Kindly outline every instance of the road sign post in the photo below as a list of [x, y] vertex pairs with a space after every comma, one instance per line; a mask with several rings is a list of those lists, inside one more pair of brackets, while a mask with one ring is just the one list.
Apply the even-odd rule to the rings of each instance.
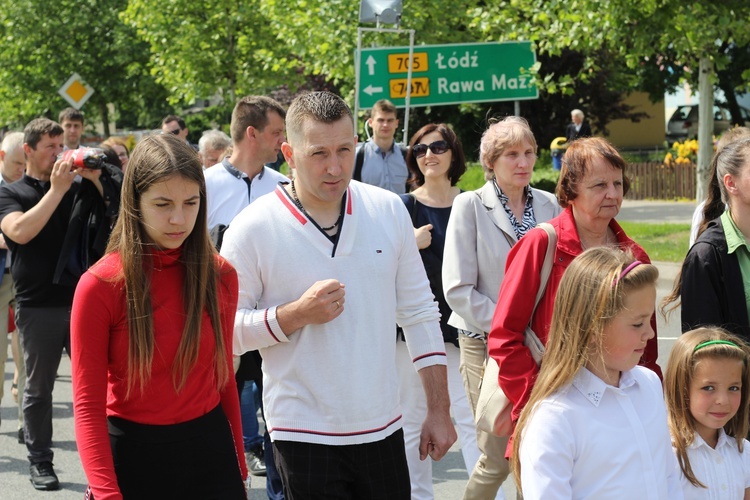
[[538, 99], [538, 89], [533, 85], [528, 71], [537, 61], [530, 42], [508, 42], [414, 46], [411, 61], [411, 75], [409, 75], [409, 47], [391, 47], [362, 49], [358, 55], [359, 67], [358, 103], [361, 109], [370, 108], [377, 100], [385, 98], [390, 100], [398, 107], [406, 107], [407, 89], [411, 89], [409, 106], [445, 105], [472, 102], [483, 102]]

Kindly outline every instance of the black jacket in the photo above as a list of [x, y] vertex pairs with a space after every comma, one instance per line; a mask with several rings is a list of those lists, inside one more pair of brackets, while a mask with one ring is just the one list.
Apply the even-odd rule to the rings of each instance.
[[102, 169], [100, 180], [104, 191], [101, 196], [93, 183], [85, 179], [81, 180], [81, 185], [74, 199], [68, 227], [55, 270], [53, 284], [75, 286], [81, 276], [87, 269], [104, 255], [110, 234], [120, 208], [120, 194], [124, 173], [115, 167], [105, 165]]
[[727, 244], [721, 220], [718, 218], [710, 222], [706, 230], [690, 249], [683, 263], [682, 272], [681, 295], [682, 301], [681, 308], [682, 332], [699, 327], [711, 325], [720, 326], [750, 341], [750, 331], [742, 276], [736, 254], [728, 254]]
[[588, 122], [584, 120], [581, 125], [580, 131], [576, 131], [576, 126], [573, 122], [569, 124], [566, 129], [566, 137], [568, 144], [577, 139], [584, 137], [588, 137], [592, 136], [592, 131], [590, 126]]

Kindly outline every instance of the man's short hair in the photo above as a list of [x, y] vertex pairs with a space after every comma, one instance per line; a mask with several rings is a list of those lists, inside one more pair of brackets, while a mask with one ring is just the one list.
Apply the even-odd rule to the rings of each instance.
[[15, 131], [6, 134], [0, 146], [0, 150], [7, 154], [12, 153], [15, 149], [23, 146], [24, 140], [24, 133]]
[[581, 118], [582, 119], [584, 118], [584, 114], [582, 110], [578, 109], [575, 109], [571, 111], [571, 116], [577, 116]]
[[235, 144], [241, 142], [245, 135], [247, 128], [251, 126], [260, 131], [261, 131], [267, 126], [269, 121], [267, 114], [270, 111], [277, 113], [283, 120], [286, 116], [286, 111], [280, 103], [270, 97], [264, 96], [251, 96], [244, 97], [238, 101], [234, 108], [231, 119], [230, 131], [232, 140]]
[[392, 114], [397, 114], [397, 109], [395, 105], [390, 101], [386, 99], [382, 99], [375, 102], [373, 106], [370, 115], [372, 118], [376, 113], [385, 114], [389, 113]]
[[320, 91], [303, 94], [295, 98], [289, 108], [286, 122], [287, 132], [287, 136], [296, 140], [300, 137], [304, 123], [307, 119], [311, 119], [317, 122], [328, 124], [334, 123], [343, 118], [347, 117], [351, 120], [353, 125], [353, 116], [351, 110], [342, 98], [328, 91]]
[[187, 126], [185, 121], [180, 117], [176, 115], [167, 115], [162, 121], [162, 126], [168, 123], [175, 121], [177, 122], [181, 130], [184, 130]]
[[65, 121], [78, 121], [84, 124], [84, 116], [82, 112], [72, 107], [69, 107], [62, 110], [59, 115], [58, 123], [62, 124]]
[[44, 135], [48, 135], [51, 137], [56, 137], [63, 134], [63, 128], [57, 123], [47, 118], [37, 118], [28, 123], [24, 130], [24, 143], [28, 144], [32, 149], [36, 149], [37, 145]]
[[231, 143], [230, 137], [222, 131], [218, 130], [208, 130], [203, 132], [203, 134], [199, 140], [198, 144], [200, 153], [205, 153], [207, 149], [224, 151]]

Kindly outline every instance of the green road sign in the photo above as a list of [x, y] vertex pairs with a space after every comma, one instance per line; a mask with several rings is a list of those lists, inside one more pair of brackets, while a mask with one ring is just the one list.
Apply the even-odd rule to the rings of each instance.
[[[481, 43], [413, 46], [413, 58], [410, 106], [420, 106], [513, 100], [538, 99], [538, 89], [532, 85], [527, 70], [537, 61], [530, 42], [507, 42], [503, 43]], [[391, 100], [397, 107], [404, 107], [407, 86], [409, 46], [363, 49], [360, 59], [359, 108], [364, 109], [370, 108], [377, 100], [385, 98]]]

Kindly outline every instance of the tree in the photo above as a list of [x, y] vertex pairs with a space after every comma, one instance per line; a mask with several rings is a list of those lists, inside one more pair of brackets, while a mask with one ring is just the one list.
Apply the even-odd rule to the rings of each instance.
[[167, 87], [171, 104], [190, 103], [197, 99], [221, 98], [231, 109], [238, 95], [266, 92], [279, 84], [303, 80], [290, 69], [290, 65], [279, 64], [268, 56], [274, 44], [284, 44], [277, 41], [269, 20], [265, 17], [259, 0], [241, 2], [226, 0], [207, 0], [200, 2], [189, 0], [174, 0], [156, 5], [148, 0], [131, 0], [123, 16], [126, 22], [137, 31], [139, 37], [147, 43], [156, 81]]
[[114, 103], [117, 109], [151, 109], [164, 107], [157, 102], [163, 99], [163, 91], [155, 84], [148, 71], [148, 56], [143, 44], [136, 39], [134, 31], [118, 20], [123, 3], [116, 0], [58, 0], [51, 2], [36, 0], [0, 0], [0, 36], [3, 41], [3, 49], [0, 53], [0, 121], [15, 127], [21, 127], [32, 118], [43, 114], [55, 119], [58, 111], [68, 105], [56, 92], [74, 71], [96, 90], [83, 109], [87, 114], [100, 117], [105, 127], [105, 133], [109, 134], [109, 118], [108, 103]]
[[[706, 0], [687, 2], [675, 0], [612, 0], [605, 2], [590, 0], [510, 0], [478, 6], [476, 25], [485, 30], [500, 26], [507, 33], [534, 41], [540, 54], [559, 55], [565, 48], [580, 51], [586, 58], [578, 74], [558, 74], [539, 80], [540, 86], [549, 88], [562, 87], [565, 92], [575, 78], [590, 79], [598, 70], [594, 55], [602, 49], [619, 54], [631, 70], [656, 65], [667, 70], [670, 65], [685, 66], [698, 72], [700, 92], [712, 96], [712, 83], [715, 78], [714, 67], [722, 68], [726, 63], [726, 55], [721, 52], [722, 41], [740, 46], [748, 45], [750, 33], [745, 27], [750, 15], [750, 4], [743, 0], [728, 0], [721, 2]], [[704, 147], [699, 150], [697, 182], [699, 199], [705, 196], [706, 180], [711, 154], [710, 148]], [[712, 116], [710, 102], [701, 107], [699, 122], [699, 144], [711, 144]], [[639, 71], [634, 71], [631, 81], [635, 88], [641, 84]]]

